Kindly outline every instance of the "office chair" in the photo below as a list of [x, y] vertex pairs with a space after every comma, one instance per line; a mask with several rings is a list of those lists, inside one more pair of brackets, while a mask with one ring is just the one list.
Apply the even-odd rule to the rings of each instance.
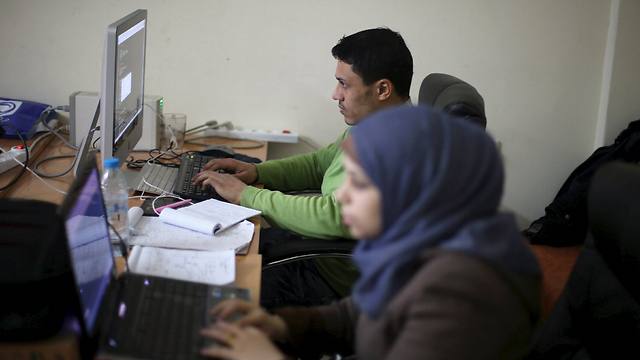
[[464, 118], [485, 128], [486, 128], [486, 119], [484, 107], [484, 100], [477, 90], [470, 84], [456, 77], [447, 74], [439, 73], [431, 73], [424, 78], [420, 87], [418, 99], [418, 103], [432, 106], [434, 108], [456, 116]]
[[[275, 246], [270, 246], [267, 250], [262, 252], [263, 264], [263, 271], [275, 266], [295, 261], [310, 259], [315, 259], [324, 257], [337, 258], [350, 258], [353, 249], [356, 243], [354, 239], [334, 239], [330, 240], [310, 238], [304, 238], [302, 239], [296, 239], [292, 241], [284, 241]], [[284, 231], [282, 236], [286, 237]]]
[[[419, 95], [419, 104], [425, 104], [471, 121], [486, 128], [486, 119], [484, 111], [484, 100], [474, 87], [462, 80], [451, 75], [439, 73], [432, 73], [425, 77], [421, 84]], [[289, 262], [322, 257], [349, 258], [355, 245], [355, 241], [351, 239], [339, 239], [327, 240], [310, 238], [299, 241], [284, 242], [275, 247], [270, 247], [263, 255], [263, 270]]]
[[640, 358], [640, 349], [636, 344], [640, 336], [640, 285], [638, 279], [640, 265], [640, 166], [632, 163], [613, 162], [602, 166], [593, 177], [588, 194], [589, 235], [572, 271], [568, 282], [550, 316], [537, 335], [529, 359]]

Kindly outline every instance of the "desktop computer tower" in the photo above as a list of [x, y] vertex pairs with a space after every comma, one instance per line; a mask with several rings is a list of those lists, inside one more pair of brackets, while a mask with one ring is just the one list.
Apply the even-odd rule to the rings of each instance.
[[[71, 94], [69, 99], [70, 109], [69, 127], [71, 144], [78, 146], [87, 134], [94, 115], [99, 98], [99, 94], [96, 92], [78, 91]], [[159, 148], [161, 140], [161, 125], [163, 112], [164, 100], [162, 96], [152, 95], [145, 95], [144, 100], [145, 105], [144, 110], [142, 135], [134, 150], [147, 150]], [[100, 137], [100, 130], [93, 133], [94, 141]]]

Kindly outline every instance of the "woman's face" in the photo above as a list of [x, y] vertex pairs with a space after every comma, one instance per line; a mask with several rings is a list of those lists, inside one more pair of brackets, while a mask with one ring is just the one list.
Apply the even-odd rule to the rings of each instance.
[[359, 164], [345, 154], [343, 163], [346, 171], [346, 178], [344, 182], [336, 192], [336, 197], [342, 206], [342, 221], [348, 228], [353, 237], [360, 239], [368, 239], [376, 237], [381, 233], [382, 227], [381, 194], [379, 190], [369, 178]]

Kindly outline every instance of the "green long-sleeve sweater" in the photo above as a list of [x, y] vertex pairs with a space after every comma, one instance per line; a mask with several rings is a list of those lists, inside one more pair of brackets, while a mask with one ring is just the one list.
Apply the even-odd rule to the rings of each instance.
[[[241, 205], [263, 211], [262, 215], [272, 224], [307, 237], [326, 239], [351, 237], [347, 229], [341, 222], [340, 207], [335, 197], [334, 193], [344, 179], [341, 144], [349, 133], [348, 128], [335, 142], [324, 148], [311, 153], [294, 156], [284, 159], [268, 161], [257, 165], [258, 181], [264, 185], [264, 190], [249, 185], [241, 194]], [[318, 259], [316, 262], [322, 274], [338, 293], [347, 295], [357, 274], [351, 262], [334, 259]], [[321, 196], [310, 196], [288, 195], [281, 192], [320, 188]]]

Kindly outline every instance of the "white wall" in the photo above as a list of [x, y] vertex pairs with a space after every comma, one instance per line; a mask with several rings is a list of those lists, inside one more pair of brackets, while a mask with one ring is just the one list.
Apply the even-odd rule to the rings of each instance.
[[640, 32], [640, 0], [621, 0], [619, 6], [619, 14], [617, 26], [615, 46], [612, 68], [610, 87], [604, 138], [604, 144], [609, 144], [613, 142], [618, 134], [627, 127], [628, 123], [634, 120], [640, 119], [640, 44], [639, 40]]
[[[485, 97], [489, 131], [501, 142], [508, 173], [504, 204], [530, 219], [538, 217], [572, 169], [592, 151], [597, 114], [610, 1], [597, 0], [533, 1], [491, 0], [329, 1], [293, 0], [251, 1], [245, 0], [139, 1], [132, 5], [129, 1], [25, 0], [2, 0], [0, 11], [0, 96], [32, 99], [56, 105], [66, 104], [68, 95], [75, 90], [98, 90], [104, 27], [135, 8], [149, 9], [146, 92], [165, 96], [167, 112], [187, 112], [190, 127], [215, 118], [251, 128], [289, 128], [322, 145], [331, 142], [344, 127], [331, 96], [335, 63], [329, 51], [340, 37], [368, 27], [387, 26], [402, 33], [414, 55], [415, 71], [412, 98], [416, 99], [420, 81], [429, 72], [447, 72], [473, 83]], [[280, 153], [293, 149], [280, 146]]]

